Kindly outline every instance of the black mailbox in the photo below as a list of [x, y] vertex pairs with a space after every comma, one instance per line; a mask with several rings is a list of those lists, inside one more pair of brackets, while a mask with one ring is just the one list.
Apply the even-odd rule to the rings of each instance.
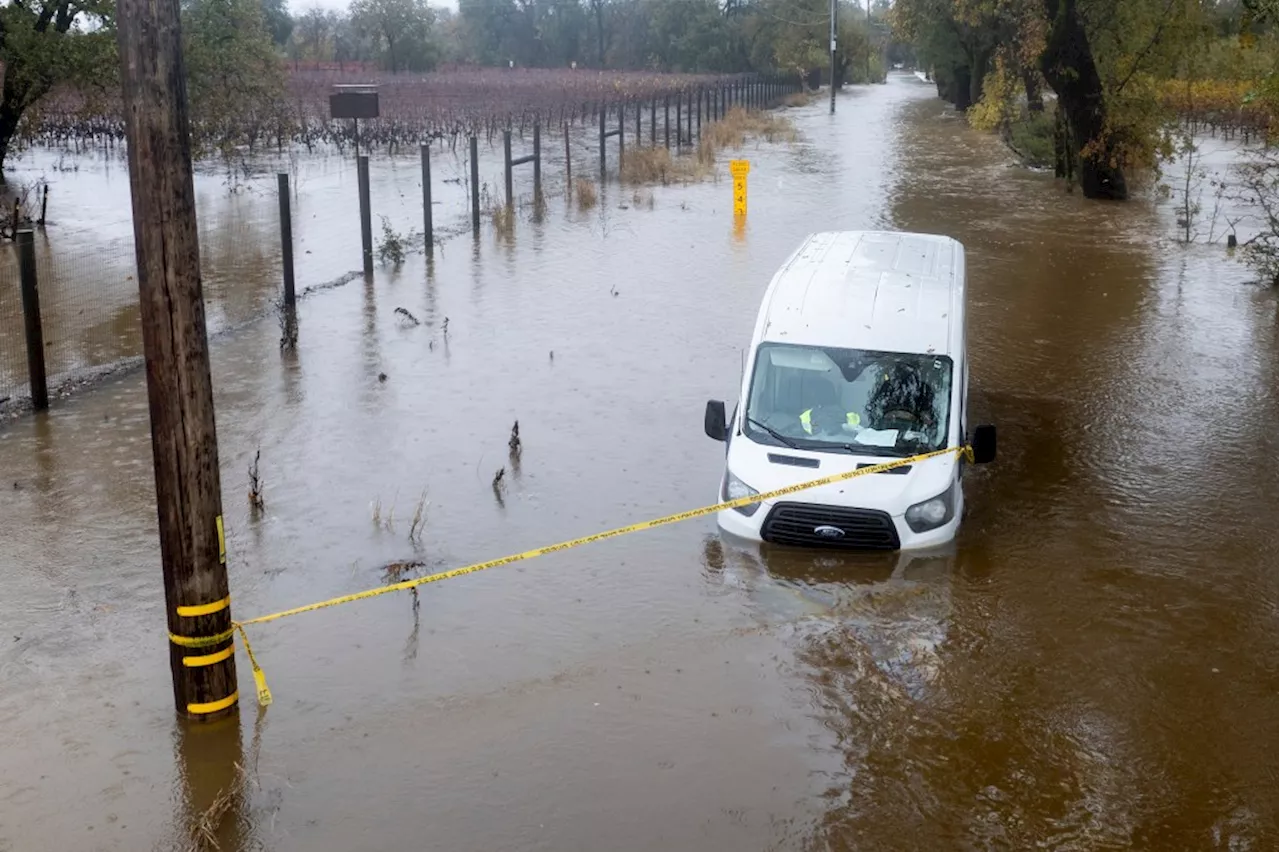
[[358, 84], [335, 85], [329, 99], [331, 118], [338, 119], [373, 119], [379, 117], [379, 97], [376, 85]]

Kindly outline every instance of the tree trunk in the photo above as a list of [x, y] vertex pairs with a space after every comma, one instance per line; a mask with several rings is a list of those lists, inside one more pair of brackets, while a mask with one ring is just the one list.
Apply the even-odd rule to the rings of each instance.
[[957, 111], [964, 112], [973, 104], [972, 97], [971, 70], [969, 64], [957, 65], [953, 66], [952, 101]]
[[976, 51], [971, 58], [969, 70], [969, 105], [977, 103], [981, 100], [983, 92], [983, 85], [989, 65], [990, 54], [985, 51]]
[[1044, 0], [1050, 24], [1045, 49], [1041, 57], [1042, 73], [1058, 95], [1059, 105], [1065, 114], [1076, 145], [1084, 144], [1089, 147], [1088, 153], [1081, 156], [1080, 173], [1082, 191], [1086, 198], [1124, 200], [1128, 197], [1126, 180], [1118, 161], [1114, 140], [1106, 126], [1106, 108], [1102, 84], [1086, 33], [1077, 9], [1076, 0]]
[[604, 70], [605, 64], [605, 43], [603, 21], [603, 0], [595, 0], [594, 6], [597, 34], [599, 68]]
[[1043, 113], [1044, 105], [1039, 76], [1036, 69], [1028, 67], [1023, 69], [1022, 74], [1023, 82], [1027, 100], [1028, 110], [1032, 113]]

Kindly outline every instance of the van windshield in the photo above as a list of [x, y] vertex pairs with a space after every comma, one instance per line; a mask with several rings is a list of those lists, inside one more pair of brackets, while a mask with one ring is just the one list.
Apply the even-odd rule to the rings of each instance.
[[758, 443], [794, 446], [798, 448], [900, 457], [944, 448], [947, 441], [953, 366], [951, 359], [945, 356], [766, 343], [759, 347], [742, 431]]

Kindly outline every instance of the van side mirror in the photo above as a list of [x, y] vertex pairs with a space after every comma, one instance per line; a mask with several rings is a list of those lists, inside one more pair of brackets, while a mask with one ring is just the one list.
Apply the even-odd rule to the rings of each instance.
[[707, 436], [714, 440], [724, 442], [727, 438], [727, 430], [725, 405], [724, 401], [710, 400], [706, 403], [704, 419], [704, 430]]
[[995, 425], [981, 425], [975, 428], [972, 445], [975, 464], [987, 464], [995, 460], [997, 449], [997, 433]]

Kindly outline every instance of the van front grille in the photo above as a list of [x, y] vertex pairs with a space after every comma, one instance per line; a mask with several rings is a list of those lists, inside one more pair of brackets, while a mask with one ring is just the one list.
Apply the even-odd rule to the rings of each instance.
[[898, 550], [900, 541], [891, 517], [883, 511], [785, 502], [775, 505], [762, 525], [761, 536], [765, 542], [791, 546], [833, 548], [852, 550]]

